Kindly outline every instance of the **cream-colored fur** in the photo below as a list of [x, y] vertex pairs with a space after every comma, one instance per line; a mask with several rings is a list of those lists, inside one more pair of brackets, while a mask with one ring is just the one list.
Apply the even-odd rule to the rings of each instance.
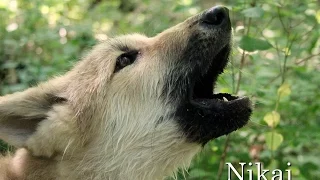
[[[164, 81], [168, 69], [183, 51], [195, 27], [190, 26], [200, 17], [197, 15], [176, 26], [169, 29], [152, 38], [137, 34], [121, 36], [103, 42], [98, 45], [71, 70], [63, 76], [57, 77], [28, 90], [10, 95], [0, 97], [0, 138], [18, 148], [16, 154], [0, 159], [0, 180], [14, 180], [97, 180], [105, 179], [114, 180], [156, 180], [172, 174], [180, 167], [187, 167], [194, 156], [202, 147], [198, 144], [188, 142], [175, 121], [170, 115], [172, 108], [167, 98], [161, 98]], [[116, 58], [124, 52], [117, 46], [122, 46], [140, 51], [138, 62], [116, 73], [114, 71]], [[27, 120], [37, 124], [34, 126], [19, 127], [20, 122], [28, 124]], [[158, 123], [159, 119], [163, 119], [163, 123]], [[19, 126], [14, 129], [10, 126]]]

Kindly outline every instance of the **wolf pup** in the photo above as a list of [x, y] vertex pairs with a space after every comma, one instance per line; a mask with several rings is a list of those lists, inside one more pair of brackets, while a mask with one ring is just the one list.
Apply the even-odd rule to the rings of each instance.
[[0, 138], [17, 148], [15, 154], [2, 157], [0, 161], [0, 180], [152, 180], [159, 180], [171, 175], [180, 167], [187, 167], [194, 156], [208, 141], [236, 130], [246, 124], [251, 114], [251, 101], [246, 97], [238, 97], [227, 94], [212, 94], [218, 76], [226, 66], [231, 46], [231, 26], [227, 8], [219, 6], [205, 11], [151, 38], [137, 34], [121, 36], [109, 39], [99, 44], [71, 70], [62, 76], [54, 78], [35, 87], [0, 98]]

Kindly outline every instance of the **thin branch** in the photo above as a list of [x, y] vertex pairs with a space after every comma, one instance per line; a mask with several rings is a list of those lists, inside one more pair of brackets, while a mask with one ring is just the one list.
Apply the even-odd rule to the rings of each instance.
[[[226, 140], [224, 147], [223, 153], [220, 160], [219, 168], [217, 178], [217, 180], [221, 180], [222, 174], [223, 168], [224, 170], [224, 165], [226, 160], [227, 150], [229, 145], [230, 139], [230, 134], [228, 134]], [[232, 92], [236, 94], [239, 92], [240, 84], [242, 77], [242, 70], [245, 64], [245, 61], [246, 55], [244, 50], [242, 53], [241, 62], [240, 60], [239, 74], [236, 87], [235, 92]], [[247, 35], [248, 35], [250, 31], [251, 21], [253, 19], [249, 18], [248, 21], [248, 28], [246, 34]]]
[[[240, 63], [240, 69], [237, 83], [236, 90], [234, 93], [237, 94], [239, 92], [240, 84], [242, 77], [242, 70], [244, 66], [245, 62], [246, 55], [244, 50], [243, 50]], [[252, 18], [249, 18], [248, 21], [248, 29], [246, 33], [246, 35], [249, 35], [250, 31], [251, 22]]]
[[316, 54], [313, 54], [300, 60], [294, 63], [297, 65], [298, 65], [313, 58], [313, 57], [320, 56], [320, 53]]
[[278, 79], [279, 78], [281, 77], [281, 73], [279, 74], [275, 77], [272, 79], [267, 82], [269, 83], [267, 83], [262, 87], [267, 88], [269, 88], [266, 86], [268, 86]]
[[243, 50], [240, 63], [240, 69], [238, 79], [236, 88], [235, 93], [236, 94], [239, 92], [241, 79], [242, 79], [242, 72], [241, 70], [243, 69], [245, 62], [245, 56], [246, 58], [245, 54], [245, 50], [244, 52]]
[[259, 33], [264, 39], [268, 39], [264, 36], [263, 31], [265, 28], [266, 30], [268, 26], [269, 27], [272, 22], [275, 18], [276, 17], [271, 17], [271, 19], [267, 22], [265, 26], [261, 28], [257, 26], [256, 28], [259, 30], [255, 32], [257, 33], [254, 34], [254, 36], [258, 36]]
[[228, 135], [227, 136], [224, 148], [223, 153], [221, 156], [220, 165], [219, 163], [219, 168], [217, 176], [217, 180], [221, 180], [223, 169], [225, 161], [227, 155], [227, 151], [229, 144], [230, 138], [230, 134]]
[[289, 39], [289, 33], [288, 35], [288, 42], [286, 46], [287, 48], [285, 54], [284, 61], [282, 69], [283, 69], [282, 78], [282, 82], [281, 80], [282, 84], [283, 84], [285, 80], [285, 77], [287, 69], [286, 67], [288, 58], [289, 56], [289, 52], [291, 51], [292, 47], [293, 44], [296, 39], [296, 34], [294, 37], [291, 42]]
[[289, 32], [286, 27], [282, 19], [282, 17], [280, 13], [280, 7], [278, 7], [277, 10], [278, 16], [281, 24], [284, 30], [288, 35], [289, 33]]

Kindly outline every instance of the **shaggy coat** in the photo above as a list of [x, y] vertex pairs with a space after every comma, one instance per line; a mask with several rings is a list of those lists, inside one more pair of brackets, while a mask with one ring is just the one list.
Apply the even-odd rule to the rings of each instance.
[[0, 97], [0, 138], [17, 148], [16, 152], [0, 159], [0, 180], [100, 180], [104, 179], [115, 180], [156, 180], [172, 174], [179, 168], [187, 167], [196, 153], [210, 140], [229, 133], [245, 125], [251, 113], [251, 104], [248, 98], [241, 98], [227, 94], [213, 94], [212, 92], [217, 78], [227, 64], [230, 50], [231, 27], [227, 9], [219, 5], [192, 17], [181, 23], [153, 37], [135, 34], [111, 38], [97, 45], [65, 75], [55, 78], [24, 91]]

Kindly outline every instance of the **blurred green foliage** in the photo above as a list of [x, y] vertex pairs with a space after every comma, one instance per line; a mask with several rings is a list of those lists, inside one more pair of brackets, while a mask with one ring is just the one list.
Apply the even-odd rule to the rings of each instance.
[[[232, 163], [262, 161], [265, 168], [273, 169], [278, 168], [283, 170], [287, 168], [287, 162], [291, 162], [292, 175], [294, 180], [311, 180], [320, 179], [320, 78], [319, 74], [320, 68], [320, 2], [315, 0], [268, 0], [262, 1], [254, 0], [250, 1], [246, 0], [234, 1], [226, 0], [218, 3], [229, 7], [234, 30], [234, 49], [230, 65], [218, 82], [218, 90], [222, 92], [236, 93], [249, 96], [255, 101], [254, 113], [248, 126], [227, 137], [221, 137], [209, 143], [193, 162], [188, 173], [179, 173], [177, 179], [227, 179], [227, 170], [225, 164], [223, 170], [219, 170], [220, 163], [228, 162]], [[138, 32], [152, 36], [194, 14], [217, 4], [208, 0], [181, 0], [177, 1], [169, 0], [156, 1], [146, 0], [139, 1], [111, 0], [68, 0], [64, 1], [50, 0], [1, 0], [0, 8], [0, 95], [22, 90], [48, 78], [65, 72], [88, 50], [100, 39], [120, 34]], [[4, 144], [0, 142], [0, 149], [7, 150]], [[221, 158], [225, 153], [225, 159]]]

